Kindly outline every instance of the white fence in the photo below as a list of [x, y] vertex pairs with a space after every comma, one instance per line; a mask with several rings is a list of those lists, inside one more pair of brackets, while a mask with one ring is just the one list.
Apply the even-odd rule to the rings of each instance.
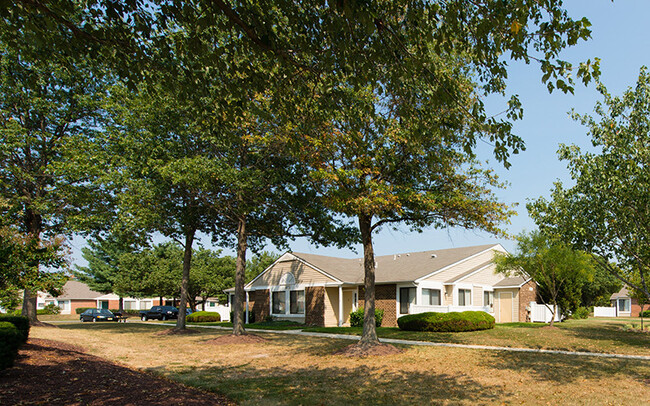
[[230, 321], [230, 314], [231, 308], [225, 305], [209, 306], [210, 305], [206, 306], [206, 311], [219, 313], [221, 317], [221, 321]]
[[617, 317], [617, 308], [615, 307], [594, 307], [594, 317]]
[[[530, 309], [531, 321], [533, 322], [537, 322], [550, 323], [553, 313], [546, 305], [542, 304], [538, 304], [535, 302], [529, 302]], [[560, 310], [557, 306], [556, 309], [554, 321], [560, 321]]]
[[488, 306], [442, 306], [420, 305], [416, 305], [410, 304], [410, 314], [415, 314], [427, 312], [436, 312], [445, 313], [452, 312], [475, 311], [483, 311], [487, 313], [493, 313], [493, 310]]

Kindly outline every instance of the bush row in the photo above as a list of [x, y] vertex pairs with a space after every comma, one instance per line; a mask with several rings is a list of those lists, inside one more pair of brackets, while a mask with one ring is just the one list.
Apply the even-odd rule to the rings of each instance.
[[204, 322], [217, 322], [221, 321], [220, 313], [215, 312], [203, 311], [199, 311], [191, 314], [187, 316], [187, 322], [199, 323]]
[[[351, 327], [363, 327], [364, 315], [364, 308], [361, 307], [356, 310], [350, 313], [350, 323]], [[383, 319], [384, 311], [380, 309], [375, 309], [375, 321], [376, 327], [380, 327], [382, 323]]]
[[650, 318], [650, 309], [639, 313], [639, 317], [648, 318]]
[[18, 316], [0, 316], [0, 370], [12, 367], [15, 359], [18, 353], [18, 349], [26, 342], [29, 334], [29, 322], [27, 318]]
[[496, 323], [494, 317], [485, 312], [479, 311], [466, 311], [464, 312], [456, 312], [442, 313], [430, 312], [403, 316], [398, 319], [397, 322], [400, 329], [410, 331], [452, 332], [459, 332], [492, 329]]

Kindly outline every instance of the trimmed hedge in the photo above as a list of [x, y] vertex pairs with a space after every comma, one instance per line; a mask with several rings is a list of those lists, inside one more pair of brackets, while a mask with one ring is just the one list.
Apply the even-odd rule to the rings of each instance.
[[[350, 313], [350, 323], [351, 327], [363, 327], [364, 315], [364, 308], [359, 307], [357, 310]], [[376, 327], [380, 327], [383, 320], [384, 311], [380, 309], [375, 309], [375, 321]]]
[[644, 311], [639, 313], [639, 317], [648, 318], [650, 318], [650, 310], [646, 310]]
[[485, 312], [479, 311], [466, 311], [464, 312], [457, 312], [441, 313], [431, 312], [402, 316], [397, 321], [399, 328], [403, 330], [412, 331], [449, 332], [457, 332], [483, 330], [494, 328], [495, 322], [494, 317]]
[[10, 316], [2, 315], [0, 318], [0, 322], [8, 322], [14, 325], [15, 327], [21, 335], [22, 344], [26, 342], [29, 336], [30, 326], [28, 318], [21, 316]]
[[87, 310], [92, 309], [96, 309], [96, 307], [80, 307], [75, 309], [76, 314], [80, 314]]
[[4, 370], [13, 366], [14, 361], [17, 356], [19, 347], [23, 344], [23, 336], [13, 323], [4, 321], [0, 321], [0, 370]]
[[187, 322], [199, 323], [204, 322], [217, 322], [221, 321], [221, 317], [219, 313], [215, 312], [203, 311], [199, 311], [191, 314], [186, 317]]

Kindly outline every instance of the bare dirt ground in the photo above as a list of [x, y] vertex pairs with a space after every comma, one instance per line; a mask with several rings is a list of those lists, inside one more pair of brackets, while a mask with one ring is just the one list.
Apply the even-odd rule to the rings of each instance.
[[84, 353], [82, 348], [61, 342], [34, 338], [30, 338], [27, 344], [23, 346], [13, 368], [0, 372], [0, 405], [172, 405], [233, 405], [234, 403], [223, 396], [193, 388], [147, 373], [124, 367], [101, 358]]

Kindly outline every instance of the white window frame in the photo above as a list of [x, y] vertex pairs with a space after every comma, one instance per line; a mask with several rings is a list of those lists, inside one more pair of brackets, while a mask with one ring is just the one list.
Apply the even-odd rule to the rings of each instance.
[[[620, 298], [618, 299], [617, 300], [617, 307], [619, 312], [622, 313], [630, 313], [631, 311], [631, 299], [629, 298]], [[620, 305], [622, 302], [627, 303], [627, 310], [622, 310]]]
[[[455, 302], [456, 300], [456, 305], [460, 307], [465, 307], [472, 306], [472, 301], [473, 291], [472, 287], [459, 287], [455, 290], [456, 294], [456, 297]], [[462, 306], [460, 303], [460, 298], [461, 296], [460, 291], [469, 291], [469, 303], [464, 303]]]
[[[421, 290], [421, 304], [425, 306], [442, 306], [443, 300], [443, 291], [441, 288], [433, 287], [423, 287]], [[438, 291], [438, 295], [439, 303], [437, 304], [432, 304], [430, 303], [431, 299], [431, 291]], [[425, 302], [425, 297], [424, 293], [425, 289], [429, 291], [428, 302]]]
[[[289, 286], [275, 287], [269, 290], [269, 313], [271, 316], [282, 317], [290, 317], [301, 318], [305, 317], [306, 311], [306, 290], [304, 286], [293, 285], [295, 286]], [[290, 313], [290, 297], [292, 291], [303, 292], [303, 296], [305, 301], [304, 312], [294, 314]], [[274, 313], [273, 304], [273, 294], [279, 292], [285, 292], [285, 313]]]

